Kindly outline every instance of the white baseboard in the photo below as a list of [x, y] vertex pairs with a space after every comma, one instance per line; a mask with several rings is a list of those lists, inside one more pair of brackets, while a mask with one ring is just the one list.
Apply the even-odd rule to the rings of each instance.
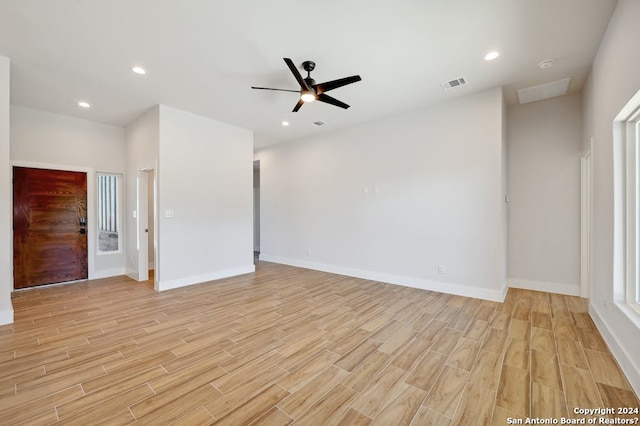
[[589, 312], [597, 328], [604, 339], [635, 392], [637, 396], [640, 395], [640, 366], [637, 359], [629, 355], [625, 349], [625, 345], [620, 343], [621, 338], [618, 338], [614, 328], [609, 325], [602, 314], [593, 303], [589, 303]]
[[504, 291], [472, 287], [457, 284], [396, 275], [360, 269], [307, 261], [291, 258], [267, 255], [261, 253], [259, 259], [265, 261], [321, 271], [392, 284], [432, 291], [482, 299], [494, 301], [503, 302], [507, 291]]
[[138, 281], [139, 274], [138, 273], [137, 269], [127, 268], [126, 267], [125, 275], [134, 280]]
[[507, 281], [508, 287], [537, 291], [567, 295], [576, 296], [581, 296], [581, 290], [580, 285], [574, 285], [565, 283], [547, 282], [512, 278], [508, 278]]
[[119, 268], [115, 268], [102, 270], [94, 270], [89, 279], [95, 279], [106, 278], [115, 276], [126, 275], [126, 269], [123, 267]]
[[160, 291], [168, 290], [191, 285], [235, 276], [255, 272], [255, 266], [251, 264], [252, 265], [241, 267], [210, 272], [210, 273], [164, 281], [160, 281], [157, 283], [159, 292]]
[[8, 308], [10, 309], [6, 309], [0, 310], [0, 325], [12, 324], [14, 321], [14, 312], [12, 308]]
[[505, 299], [509, 288], [507, 279], [504, 279], [502, 283], [502, 297], [501, 302], [504, 302]]

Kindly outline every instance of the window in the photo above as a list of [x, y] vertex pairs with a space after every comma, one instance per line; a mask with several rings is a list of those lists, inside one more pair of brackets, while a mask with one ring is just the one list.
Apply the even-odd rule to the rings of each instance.
[[639, 247], [640, 241], [640, 211], [638, 203], [640, 202], [640, 186], [638, 182], [640, 167], [640, 120], [640, 107], [631, 118], [626, 124], [627, 141], [634, 146], [634, 156], [633, 160], [634, 164], [634, 214], [633, 218], [634, 224], [633, 228], [634, 234], [632, 239], [634, 256], [633, 260], [635, 273], [632, 280], [627, 284], [626, 289], [627, 302], [633, 306], [640, 312], [640, 251]]
[[121, 175], [97, 173], [97, 200], [98, 248], [98, 253], [108, 253], [119, 252], [121, 249], [120, 199], [121, 187]]
[[615, 302], [633, 309], [636, 313], [640, 315], [640, 90], [623, 108], [613, 122], [614, 138], [614, 272], [614, 296]]

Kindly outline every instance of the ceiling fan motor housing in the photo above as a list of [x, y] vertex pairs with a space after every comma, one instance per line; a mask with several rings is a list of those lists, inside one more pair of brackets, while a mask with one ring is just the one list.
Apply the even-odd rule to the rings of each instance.
[[310, 72], [314, 70], [316, 65], [315, 62], [311, 61], [304, 61], [302, 64], [304, 70], [308, 72]]

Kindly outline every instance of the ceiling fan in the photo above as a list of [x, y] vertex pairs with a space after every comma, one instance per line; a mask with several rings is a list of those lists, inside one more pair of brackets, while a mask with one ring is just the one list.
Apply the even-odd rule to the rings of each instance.
[[303, 78], [290, 58], [283, 58], [289, 68], [300, 86], [300, 90], [281, 89], [252, 86], [252, 89], [295, 92], [300, 94], [300, 98], [292, 111], [297, 112], [304, 103], [316, 100], [346, 109], [349, 108], [349, 105], [326, 94], [329, 91], [356, 82], [361, 81], [361, 77], [357, 75], [352, 76], [330, 81], [324, 83], [316, 84], [315, 80], [311, 78], [310, 73], [315, 67], [315, 62], [311, 61], [306, 61], [302, 63], [303, 68], [307, 73], [307, 77]]

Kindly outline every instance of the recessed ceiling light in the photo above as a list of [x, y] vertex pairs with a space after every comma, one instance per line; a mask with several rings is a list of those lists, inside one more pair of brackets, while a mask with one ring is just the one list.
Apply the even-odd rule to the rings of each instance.
[[290, 123], [287, 121], [282, 121], [282, 126], [289, 126]]
[[79, 106], [83, 108], [90, 108], [91, 106], [88, 102], [84, 101], [80, 101], [76, 104]]
[[484, 59], [487, 61], [491, 61], [499, 57], [499, 52], [495, 51], [491, 51], [484, 56]]
[[135, 67], [131, 67], [131, 71], [135, 73], [140, 75], [144, 75], [146, 74], [146, 70], [144, 68], [137, 66], [133, 66]]

